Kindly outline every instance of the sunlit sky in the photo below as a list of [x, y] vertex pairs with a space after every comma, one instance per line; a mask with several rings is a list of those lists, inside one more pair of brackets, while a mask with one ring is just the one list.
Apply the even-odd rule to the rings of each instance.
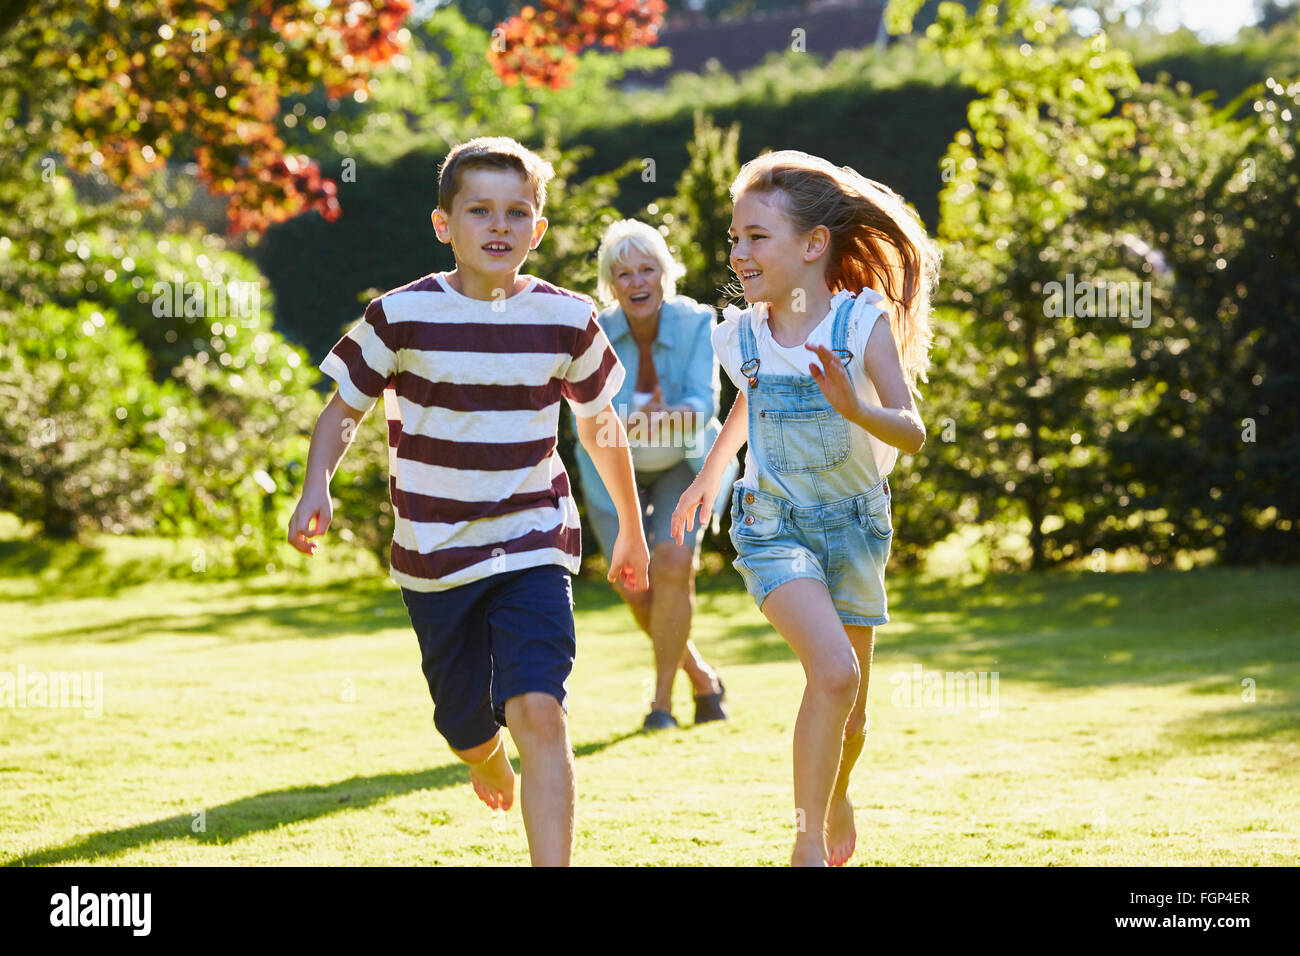
[[1183, 26], [1194, 31], [1206, 42], [1220, 42], [1230, 40], [1238, 30], [1257, 21], [1258, 14], [1254, 0], [1162, 0], [1154, 24], [1161, 31], [1171, 31]]

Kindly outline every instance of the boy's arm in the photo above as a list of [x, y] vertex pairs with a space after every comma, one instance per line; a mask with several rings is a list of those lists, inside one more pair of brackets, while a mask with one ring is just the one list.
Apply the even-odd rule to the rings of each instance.
[[288, 531], [288, 542], [303, 554], [314, 554], [318, 546], [308, 538], [325, 534], [332, 520], [332, 504], [329, 492], [331, 478], [351, 443], [357, 428], [366, 413], [345, 403], [336, 391], [319, 416], [311, 438], [305, 477], [301, 498], [290, 520]]
[[575, 415], [575, 429], [579, 441], [590, 457], [615, 506], [619, 521], [619, 532], [613, 551], [608, 577], [611, 583], [620, 578], [630, 590], [645, 590], [648, 586], [647, 572], [649, 556], [642, 523], [633, 467], [624, 426], [611, 405], [607, 406], [591, 418]]

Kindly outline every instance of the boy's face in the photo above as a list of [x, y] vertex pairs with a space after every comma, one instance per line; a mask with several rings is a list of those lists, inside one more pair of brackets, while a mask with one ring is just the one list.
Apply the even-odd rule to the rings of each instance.
[[460, 188], [453, 201], [451, 211], [436, 207], [431, 217], [438, 240], [452, 245], [457, 268], [488, 275], [511, 275], [517, 271], [531, 249], [536, 248], [547, 227], [547, 220], [537, 215], [532, 192], [525, 179], [511, 169], [467, 169], [461, 175]]

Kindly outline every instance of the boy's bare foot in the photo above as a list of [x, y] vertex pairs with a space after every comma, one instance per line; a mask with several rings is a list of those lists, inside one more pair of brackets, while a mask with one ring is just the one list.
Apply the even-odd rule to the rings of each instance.
[[842, 866], [852, 857], [856, 844], [856, 834], [852, 804], [847, 796], [837, 796], [833, 794], [830, 802], [826, 828], [829, 866]]
[[510, 810], [514, 800], [515, 774], [507, 756], [503, 740], [488, 758], [481, 763], [469, 765], [471, 781], [476, 794], [490, 809]]

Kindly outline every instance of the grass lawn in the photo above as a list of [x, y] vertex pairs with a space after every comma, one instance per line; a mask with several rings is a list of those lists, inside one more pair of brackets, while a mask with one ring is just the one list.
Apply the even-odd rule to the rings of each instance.
[[[871, 731], [850, 792], [859, 811], [857, 865], [1294, 865], [1300, 861], [1300, 568], [994, 576], [960, 582], [893, 576], [890, 624], [879, 632], [870, 695]], [[374, 577], [335, 581], [288, 571], [253, 579], [219, 581], [197, 574], [114, 590], [66, 560], [62, 579], [81, 582], [65, 594], [51, 577], [11, 576], [0, 577], [0, 673], [102, 672], [102, 716], [69, 707], [0, 706], [0, 861], [10, 864], [521, 864], [528, 860], [520, 812], [493, 814], [474, 798], [465, 772], [435, 733], [414, 637], [393, 584]], [[792, 838], [791, 738], [803, 680], [798, 663], [729, 573], [702, 583], [693, 638], [728, 683], [731, 722], [639, 735], [650, 647], [603, 583], [577, 583], [579, 650], [569, 704], [579, 786], [576, 864], [785, 864]], [[926, 681], [945, 672], [986, 672], [985, 698], [956, 700]], [[693, 712], [685, 678], [677, 686], [676, 712], [685, 725]]]

